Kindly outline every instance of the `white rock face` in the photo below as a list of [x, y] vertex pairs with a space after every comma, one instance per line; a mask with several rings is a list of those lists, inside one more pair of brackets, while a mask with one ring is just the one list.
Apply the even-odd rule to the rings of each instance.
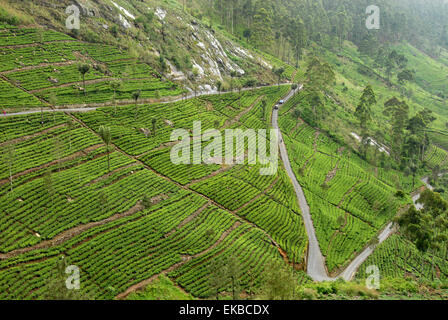
[[197, 44], [201, 49], [206, 50], [206, 48], [203, 42], [198, 42]]
[[204, 69], [198, 64], [193, 60], [192, 62], [193, 68], [194, 69], [195, 67], [198, 71], [198, 75], [201, 77], [203, 77], [205, 74]]
[[155, 14], [160, 20], [164, 20], [166, 16], [167, 12], [164, 10], [160, 8], [156, 8]]
[[181, 81], [186, 79], [186, 78], [185, 74], [181, 71], [177, 70], [177, 69], [170, 61], [166, 60], [166, 62], [170, 68], [170, 72], [169, 76], [172, 80], [177, 81]]
[[249, 58], [253, 59], [254, 58], [252, 54], [251, 54], [247, 51], [244, 49], [237, 46], [235, 46], [234, 49], [238, 54], [240, 56]]
[[113, 5], [116, 7], [129, 18], [133, 20], [135, 20], [135, 16], [133, 15], [128, 11], [124, 8], [120, 6], [114, 2], [112, 0]]
[[127, 28], [125, 29], [131, 28], [131, 24], [120, 14], [119, 13], [119, 18], [120, 22], [124, 28]]
[[263, 59], [262, 58], [258, 58], [257, 60], [260, 64], [266, 68], [271, 69], [274, 67]]
[[[369, 139], [369, 144], [372, 146], [376, 146], [376, 147], [379, 151], [388, 155], [389, 156], [390, 156], [390, 152], [387, 149], [387, 147], [375, 141], [373, 138], [369, 137], [366, 139]], [[363, 141], [362, 140], [362, 138], [357, 134], [353, 132], [351, 132], [351, 136], [352, 136], [359, 142]]]

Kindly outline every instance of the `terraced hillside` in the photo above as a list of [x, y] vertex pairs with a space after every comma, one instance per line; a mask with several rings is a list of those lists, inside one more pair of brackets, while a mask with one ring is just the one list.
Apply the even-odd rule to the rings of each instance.
[[300, 108], [303, 93], [297, 93], [282, 109], [279, 121], [293, 169], [299, 182], [304, 189], [305, 195], [309, 204], [321, 251], [326, 259], [326, 265], [329, 273], [335, 275], [359, 253], [399, 211], [410, 200], [396, 196], [398, 190], [412, 191], [412, 177], [406, 177], [398, 171], [376, 168], [363, 160], [355, 153], [346, 146], [339, 144], [317, 129], [310, 126], [297, 117], [296, 108]]
[[[266, 261], [286, 258], [297, 265], [303, 264], [307, 243], [303, 222], [289, 182], [282, 169], [274, 176], [259, 176], [259, 166], [183, 165], [174, 166], [169, 161], [170, 133], [173, 128], [189, 128], [195, 119], [203, 122], [203, 130], [219, 121], [220, 128], [246, 128], [245, 120], [263, 129], [269, 120], [268, 111], [288, 90], [288, 85], [217, 96], [206, 96], [182, 102], [140, 106], [136, 118], [134, 105], [104, 108], [91, 112], [68, 114], [44, 114], [44, 125], [39, 114], [1, 118], [2, 135], [0, 148], [2, 153], [22, 161], [2, 162], [1, 193], [1, 236], [0, 273], [2, 298], [37, 298], [44, 294], [50, 271], [63, 254], [71, 264], [78, 265], [82, 271], [82, 282], [94, 298], [122, 297], [163, 272], [195, 296], [204, 297], [211, 295], [207, 271], [211, 260], [221, 256], [236, 255], [243, 264], [240, 275], [243, 286], [249, 286], [248, 270], [254, 276], [259, 275]], [[112, 144], [107, 150], [97, 132], [100, 125], [110, 127], [112, 135]], [[260, 99], [269, 101], [264, 115]], [[106, 161], [110, 156], [110, 171]]]
[[[152, 10], [145, 1], [91, 1], [82, 7], [87, 28], [69, 35], [40, 27], [0, 25], [0, 271], [0, 299], [41, 299], [51, 294], [54, 275], [61, 263], [80, 267], [83, 292], [94, 299], [126, 299], [158, 280], [191, 298], [214, 298], [232, 291], [234, 281], [215, 279], [214, 272], [227, 262], [238, 261], [236, 280], [244, 298], [264, 297], [266, 270], [275, 265], [275, 272], [287, 274], [294, 295], [296, 285], [334, 279], [345, 272], [364, 282], [369, 265], [379, 266], [382, 277], [394, 279], [402, 277], [447, 281], [446, 235], [431, 238], [425, 253], [415, 239], [393, 223], [405, 214], [432, 179], [437, 180], [448, 167], [445, 130], [446, 120], [445, 79], [437, 71], [446, 69], [446, 50], [441, 50], [438, 60], [424, 54], [408, 42], [392, 46], [406, 55], [417, 76], [415, 81], [398, 81], [399, 68], [388, 69], [341, 36], [336, 50], [329, 35], [291, 39], [292, 32], [273, 34], [268, 52], [277, 52], [278, 58], [251, 46], [264, 47], [255, 41], [260, 33], [243, 30], [240, 22], [234, 35], [228, 34], [234, 25], [214, 25], [215, 16], [183, 9], [180, 2], [155, 0]], [[187, 145], [193, 150], [211, 147], [210, 139], [198, 139], [198, 122], [201, 134], [215, 128], [223, 137], [228, 129], [270, 129], [279, 125], [282, 135], [278, 170], [272, 175], [259, 174], [265, 163], [251, 163], [232, 147], [233, 164], [222, 164], [216, 152], [200, 159], [205, 163], [174, 164], [171, 151], [180, 145], [172, 133], [181, 128], [191, 140]], [[393, 95], [404, 114], [399, 124], [383, 109]], [[370, 122], [363, 123], [358, 111], [370, 103], [362, 100], [369, 86], [373, 91], [369, 113]], [[106, 37], [103, 43], [80, 41], [92, 30], [100, 30], [100, 35], [117, 36], [113, 42]], [[430, 228], [447, 224], [445, 219], [423, 211]], [[47, 10], [56, 18], [49, 25], [60, 27], [62, 17], [56, 14], [65, 2], [59, 2]], [[309, 263], [316, 259], [324, 277], [314, 277]], [[269, 17], [261, 21], [254, 16], [254, 30], [264, 29]], [[443, 194], [446, 183], [441, 178], [434, 189]], [[243, 139], [244, 148], [255, 146], [253, 139]], [[99, 8], [109, 8], [103, 16], [94, 12]], [[117, 29], [108, 25], [121, 16]], [[362, 144], [360, 135], [366, 135], [371, 143]], [[36, 9], [49, 5], [42, 0]], [[316, 247], [320, 256], [313, 260]]]
[[[3, 25], [0, 29], [0, 85], [2, 89], [2, 107], [4, 111], [9, 112], [36, 107], [83, 105], [95, 105], [103, 103], [109, 103], [114, 100], [129, 102], [133, 101], [133, 92], [140, 91], [139, 101], [147, 101], [160, 99], [166, 96], [179, 96], [184, 91], [175, 84], [163, 79], [154, 69], [123, 51], [110, 45], [86, 43], [79, 41], [61, 33], [39, 29], [30, 29], [19, 28]], [[79, 70], [79, 65], [90, 65], [84, 76]], [[113, 82], [118, 82], [117, 88], [112, 87]]]

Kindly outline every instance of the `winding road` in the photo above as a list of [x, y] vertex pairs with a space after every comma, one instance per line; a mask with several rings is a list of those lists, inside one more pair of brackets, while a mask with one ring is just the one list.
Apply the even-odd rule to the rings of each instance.
[[[279, 145], [280, 153], [285, 169], [293, 184], [302, 214], [309, 241], [307, 263], [307, 273], [314, 281], [333, 281], [339, 278], [342, 278], [347, 281], [351, 281], [361, 265], [373, 252], [375, 248], [371, 246], [367, 247], [352, 260], [348, 266], [336, 277], [330, 277], [327, 272], [325, 265], [325, 260], [321, 252], [310, 213], [310, 209], [303, 191], [292, 169], [286, 147], [280, 130], [278, 124], [278, 109], [274, 108], [272, 116], [272, 127], [279, 130]], [[378, 236], [379, 244], [384, 241], [396, 230], [392, 222], [382, 230]], [[302, 84], [298, 89], [291, 91], [284, 99], [285, 102], [292, 98], [295, 93], [303, 88]], [[417, 195], [417, 200], [420, 195]]]
[[[373, 253], [375, 247], [366, 247], [337, 277], [330, 277], [327, 272], [325, 265], [325, 260], [321, 252], [312, 220], [309, 206], [302, 188], [293, 172], [285, 144], [280, 130], [278, 124], [278, 109], [274, 108], [272, 116], [272, 127], [279, 130], [279, 147], [281, 158], [284, 164], [285, 169], [292, 182], [302, 214], [309, 242], [308, 246], [307, 267], [307, 273], [314, 281], [332, 281], [342, 277], [346, 281], [352, 280], [361, 264]], [[43, 110], [43, 112], [84, 112], [96, 110], [99, 107], [85, 107], [83, 108], [51, 109]], [[384, 241], [395, 231], [393, 223], [389, 223], [381, 232], [378, 237], [380, 243]], [[42, 112], [39, 110], [30, 110], [14, 113], [9, 113], [0, 115], [4, 117], [37, 113]], [[295, 93], [303, 88], [302, 84], [295, 90], [291, 90], [285, 98], [283, 99], [285, 103], [293, 97]], [[191, 95], [187, 97], [172, 99], [173, 100], [158, 102], [161, 103], [169, 103], [192, 98], [195, 96]], [[216, 92], [203, 92], [196, 95], [199, 96], [217, 94]], [[430, 188], [427, 177], [421, 180]], [[419, 193], [413, 197], [415, 205], [419, 197]], [[263, 87], [246, 88], [241, 91], [256, 89]]]

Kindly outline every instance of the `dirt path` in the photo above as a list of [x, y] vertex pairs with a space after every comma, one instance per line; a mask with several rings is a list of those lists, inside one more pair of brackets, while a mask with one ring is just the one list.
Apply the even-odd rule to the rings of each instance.
[[[58, 85], [56, 85], [38, 89], [28, 91], [32, 94], [48, 90], [63, 88], [68, 87], [75, 85], [79, 85], [78, 86], [84, 85], [84, 81], [77, 81], [73, 82], [65, 83]], [[99, 83], [104, 82], [117, 80], [117, 78], [111, 77], [105, 77], [107, 78], [102, 78], [87, 80], [85, 82], [86, 85]], [[145, 77], [141, 78], [118, 78], [118, 80], [124, 81], [128, 81], [132, 80], [141, 81], [150, 80], [153, 78], [148, 77]]]
[[36, 42], [28, 44], [22, 44], [10, 45], [0, 46], [0, 49], [13, 49], [29, 47], [36, 47], [38, 46], [51, 44], [58, 43], [72, 43], [77, 42], [79, 41], [72, 39], [74, 40], [59, 40], [43, 42], [43, 43]]
[[232, 211], [234, 213], [238, 213], [236, 212], [240, 211], [256, 201], [262, 196], [264, 195], [270, 198], [272, 197], [267, 194], [267, 193], [270, 189], [271, 190], [278, 181], [279, 179], [279, 177], [277, 177], [267, 188], [252, 199], [247, 202], [237, 209]]
[[345, 200], [355, 189], [362, 181], [361, 179], [360, 179], [344, 194], [337, 206], [338, 209], [340, 209], [342, 205]]
[[[141, 164], [145, 169], [149, 170], [161, 178], [165, 180], [174, 184], [180, 188], [187, 190], [209, 201], [214, 205], [224, 210], [233, 214], [237, 219], [242, 220], [253, 227], [259, 230], [268, 237], [271, 242], [275, 247], [279, 248], [280, 246], [265, 230], [257, 226], [253, 223], [233, 213], [228, 209], [222, 205], [210, 198], [186, 186], [181, 184], [162, 174], [152, 168], [140, 160], [139, 160], [137, 156], [130, 155], [123, 150], [116, 146], [116, 145], [112, 143], [109, 145], [117, 151], [125, 155], [130, 158], [134, 159], [137, 163]], [[94, 134], [98, 136], [98, 133], [89, 127], [81, 120], [77, 118], [73, 115], [70, 116], [78, 123], [87, 129]]]
[[167, 233], [165, 234], [165, 238], [169, 237], [170, 236], [187, 224], [193, 220], [198, 216], [206, 209], [211, 205], [211, 202], [209, 201], [200, 208], [197, 211], [190, 215], [186, 218], [178, 225]]
[[106, 219], [81, 225], [65, 231], [59, 234], [52, 239], [44, 241], [32, 246], [14, 250], [9, 252], [5, 254], [0, 254], [0, 259], [6, 259], [11, 258], [24, 253], [35, 250], [48, 248], [59, 245], [89, 229], [100, 226], [118, 219], [124, 217], [132, 215], [139, 211], [143, 209], [142, 205], [138, 202], [138, 203], [124, 213], [118, 213]]
[[7, 141], [2, 143], [0, 143], [0, 147], [3, 147], [8, 144], [14, 144], [25, 141], [26, 140], [34, 138], [40, 135], [45, 134], [49, 132], [63, 127], [67, 125], [65, 124], [59, 124], [61, 125], [54, 126], [35, 133], [29, 135], [23, 136], [13, 139]]
[[26, 66], [5, 71], [0, 72], [0, 74], [5, 75], [12, 74], [10, 73], [20, 72], [38, 69], [48, 67], [55, 67], [72, 65], [78, 62], [76, 61], [71, 60], [69, 61], [50, 63], [43, 63], [36, 65]]
[[[76, 152], [66, 157], [48, 162], [44, 164], [23, 171], [15, 174], [12, 176], [13, 180], [21, 176], [26, 175], [33, 172], [49, 167], [59, 163], [63, 163], [74, 159], [84, 155], [87, 155], [89, 152], [104, 146], [103, 144], [97, 144]], [[6, 183], [10, 183], [10, 177], [0, 180], [0, 185], [2, 185]]]
[[303, 120], [299, 118], [297, 123], [295, 127], [289, 132], [289, 136], [291, 136], [293, 133], [294, 132], [303, 124]]
[[167, 269], [157, 274], [130, 287], [125, 291], [114, 298], [120, 300], [125, 299], [128, 295], [137, 290], [145, 287], [149, 285], [153, 281], [161, 275], [166, 274], [185, 264], [191, 260], [206, 254], [215, 248], [234, 230], [241, 224], [239, 221], [236, 221], [232, 227], [225, 231], [217, 241], [213, 245], [209, 247], [205, 250], [192, 256], [184, 256], [182, 261], [177, 263], [173, 265]]
[[219, 129], [221, 130], [227, 128], [236, 123], [238, 123], [241, 118], [242, 117], [248, 113], [257, 105], [259, 101], [265, 97], [265, 95], [261, 95], [263, 96], [260, 96], [247, 108], [241, 112], [232, 119], [229, 120], [229, 119], [225, 121], [224, 125]]

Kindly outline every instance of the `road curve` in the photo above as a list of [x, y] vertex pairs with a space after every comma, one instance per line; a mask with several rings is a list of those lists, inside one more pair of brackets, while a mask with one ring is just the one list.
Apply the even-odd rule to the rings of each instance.
[[[330, 277], [327, 273], [325, 265], [325, 260], [321, 252], [310, 213], [310, 209], [303, 191], [292, 169], [286, 147], [280, 130], [278, 124], [278, 109], [274, 108], [272, 116], [272, 127], [279, 130], [279, 144], [280, 154], [287, 173], [291, 180], [297, 197], [302, 214], [309, 241], [307, 263], [307, 273], [314, 281], [333, 281], [342, 277], [345, 281], [350, 281], [354, 276], [361, 265], [373, 252], [376, 247], [367, 247], [336, 277]], [[384, 241], [396, 230], [392, 222], [382, 230], [378, 237], [379, 243]], [[297, 90], [293, 90], [283, 99], [286, 103], [297, 91], [303, 89], [303, 84]]]
[[[284, 164], [287, 173], [293, 184], [302, 214], [309, 241], [307, 261], [307, 273], [314, 281], [332, 281], [341, 277], [348, 281], [352, 279], [359, 267], [373, 252], [374, 248], [368, 247], [363, 250], [337, 277], [329, 277], [325, 267], [325, 260], [321, 252], [313, 224], [309, 207], [302, 188], [299, 183], [292, 169], [285, 144], [283, 140], [281, 132], [278, 125], [278, 109], [274, 108], [272, 116], [272, 127], [279, 130], [279, 146], [281, 158]], [[99, 107], [86, 107], [84, 108], [52, 109], [43, 110], [43, 112], [84, 112], [96, 110]], [[394, 231], [393, 223], [389, 223], [378, 237], [380, 243], [387, 239]], [[6, 117], [20, 115], [32, 114], [42, 112], [39, 110], [31, 110], [14, 113], [1, 114], [0, 117]], [[292, 98], [295, 93], [303, 88], [303, 84], [297, 89], [291, 91], [284, 99], [285, 102]], [[216, 92], [204, 92], [197, 95], [198, 96], [218, 94]], [[167, 101], [158, 103], [169, 103], [184, 100], [180, 98]], [[246, 88], [241, 91], [263, 88], [263, 87]], [[190, 95], [184, 99], [190, 99], [195, 96]], [[414, 202], [418, 199], [419, 195], [413, 198]], [[427, 185], [427, 180], [423, 180]]]
[[[321, 281], [332, 280], [328, 276], [326, 271], [324, 259], [319, 246], [311, 217], [310, 210], [303, 191], [292, 169], [286, 147], [280, 130], [278, 124], [278, 109], [274, 108], [272, 118], [272, 126], [274, 129], [278, 129], [279, 135], [279, 144], [280, 154], [285, 167], [285, 169], [293, 184], [296, 195], [299, 203], [308, 237], [308, 242], [307, 273], [314, 281]], [[295, 91], [293, 89], [284, 99], [285, 103], [294, 95]], [[301, 85], [298, 89], [299, 91], [302, 87]]]

